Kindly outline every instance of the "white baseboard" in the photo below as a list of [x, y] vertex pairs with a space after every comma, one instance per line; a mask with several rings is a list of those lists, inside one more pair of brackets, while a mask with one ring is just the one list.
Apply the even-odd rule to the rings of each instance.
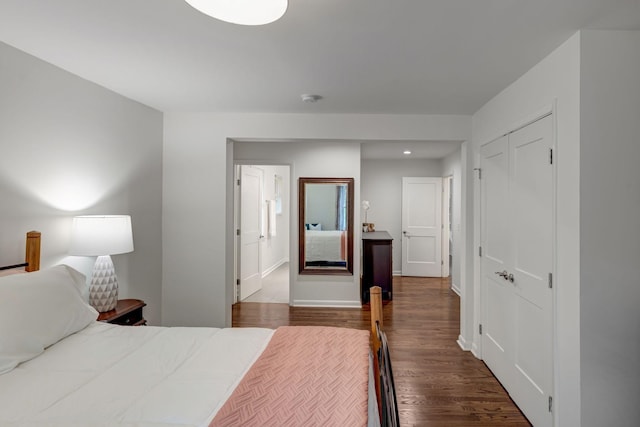
[[353, 301], [319, 300], [293, 300], [293, 306], [304, 307], [308, 307], [347, 308], [361, 308], [362, 306], [360, 301]]
[[262, 272], [262, 278], [266, 277], [268, 275], [274, 271], [282, 265], [288, 262], [288, 260], [284, 258], [283, 258], [270, 267], [266, 269], [266, 270]]
[[482, 360], [479, 350], [476, 344], [474, 343], [471, 347], [471, 353], [477, 358], [481, 360]]
[[392, 276], [402, 276], [402, 271], [393, 271], [392, 274]]
[[452, 291], [454, 291], [457, 295], [461, 297], [461, 292], [460, 288], [456, 285], [452, 283], [451, 287]]
[[469, 346], [465, 339], [462, 335], [459, 335], [457, 341], [457, 342], [461, 349], [465, 351], [469, 351], [471, 350], [471, 346]]

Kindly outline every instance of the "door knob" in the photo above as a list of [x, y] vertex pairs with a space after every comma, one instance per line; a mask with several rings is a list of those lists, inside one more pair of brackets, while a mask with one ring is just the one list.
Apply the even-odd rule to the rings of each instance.
[[[514, 281], [515, 279], [513, 274], [509, 274], [508, 276], [508, 280], [512, 283], [514, 283]], [[507, 278], [506, 276], [505, 279]]]
[[501, 271], [503, 272], [496, 272], [494, 273], [502, 277], [503, 279], [508, 280], [508, 272], [505, 270]]

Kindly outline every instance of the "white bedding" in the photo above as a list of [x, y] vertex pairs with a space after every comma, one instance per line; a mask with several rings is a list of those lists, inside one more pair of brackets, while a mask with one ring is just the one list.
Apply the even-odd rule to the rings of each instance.
[[[96, 322], [97, 312], [86, 303], [83, 291], [85, 280], [81, 274], [67, 266], [57, 266], [38, 272], [0, 278], [0, 427], [30, 426], [34, 427], [161, 426], [207, 426], [270, 341], [274, 330], [259, 328], [177, 328], [119, 326]], [[376, 397], [369, 402], [369, 426], [378, 425]], [[373, 379], [370, 365], [370, 396], [376, 396], [371, 387]]]
[[306, 242], [305, 251], [305, 259], [307, 262], [320, 261], [328, 261], [332, 262], [339, 261], [344, 261], [341, 248], [342, 242], [341, 237], [344, 232], [336, 230], [324, 230], [320, 231], [312, 230], [305, 230], [305, 238]]
[[199, 328], [123, 327], [96, 322], [47, 349], [39, 356], [22, 364], [0, 377], [0, 426], [139, 426], [206, 426], [210, 421], [244, 374], [262, 352], [273, 334], [271, 329], [245, 328], [225, 329]]

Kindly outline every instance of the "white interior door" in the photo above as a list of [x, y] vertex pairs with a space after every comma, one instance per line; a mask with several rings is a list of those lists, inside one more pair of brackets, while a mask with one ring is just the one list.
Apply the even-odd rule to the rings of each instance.
[[553, 264], [553, 170], [550, 161], [550, 150], [552, 146], [552, 117], [549, 116], [482, 147], [481, 151], [482, 293], [483, 308], [482, 335], [483, 358], [529, 420], [536, 426], [551, 426], [553, 422], [549, 406], [552, 390], [553, 361], [552, 356], [553, 319], [552, 294], [550, 280]]
[[442, 178], [418, 177], [403, 177], [402, 186], [402, 276], [442, 277]]
[[263, 223], [262, 206], [263, 208], [262, 197], [263, 173], [261, 169], [251, 166], [241, 166], [240, 189], [240, 290], [240, 301], [245, 299], [262, 288], [260, 243], [263, 237], [262, 227]]

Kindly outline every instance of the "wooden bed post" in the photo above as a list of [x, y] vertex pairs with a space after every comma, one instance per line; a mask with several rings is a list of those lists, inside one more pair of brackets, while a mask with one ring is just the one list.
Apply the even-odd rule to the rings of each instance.
[[383, 323], [382, 300], [382, 289], [378, 286], [374, 286], [370, 288], [371, 330], [371, 338], [373, 354], [373, 361], [375, 389], [377, 399], [378, 413], [382, 419], [382, 399], [380, 379], [380, 369], [378, 355], [381, 346], [381, 342], [377, 330], [376, 323], [380, 329], [382, 329]]
[[382, 292], [381, 287], [377, 286], [370, 287], [370, 296], [371, 318], [371, 332], [374, 352], [377, 353], [380, 346], [380, 342], [378, 338], [376, 327], [377, 322], [381, 330], [383, 326], [382, 301]]
[[27, 233], [26, 242], [26, 248], [25, 261], [28, 265], [25, 267], [25, 271], [29, 272], [38, 271], [40, 268], [40, 253], [41, 233], [37, 231], [31, 231]]

